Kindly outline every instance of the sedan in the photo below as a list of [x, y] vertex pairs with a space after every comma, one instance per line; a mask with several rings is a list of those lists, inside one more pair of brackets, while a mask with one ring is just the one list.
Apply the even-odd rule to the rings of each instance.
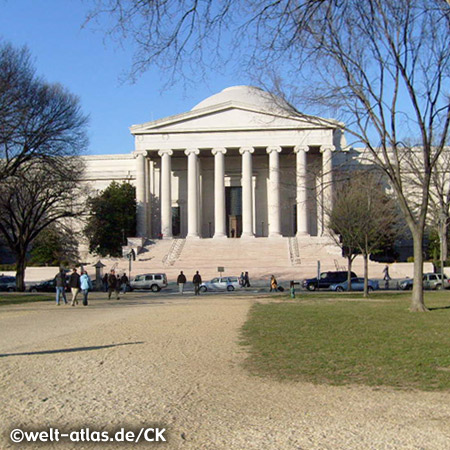
[[49, 280], [38, 283], [32, 284], [29, 289], [30, 292], [55, 292], [56, 288], [56, 284], [55, 279], [51, 279], [53, 280]]
[[0, 291], [5, 291], [12, 292], [16, 290], [16, 278], [13, 276], [7, 276], [3, 275], [1, 276], [0, 277]]
[[241, 288], [238, 277], [219, 277], [211, 279], [213, 280], [201, 284], [200, 289], [201, 292], [212, 291], [233, 291], [237, 289]]
[[[352, 291], [364, 291], [364, 278], [357, 277], [355, 278], [351, 278], [351, 287]], [[341, 292], [346, 291], [349, 283], [345, 281], [340, 283], [334, 284], [330, 286], [330, 289], [334, 291]], [[379, 290], [379, 285], [378, 281], [369, 279], [368, 282], [368, 291]]]

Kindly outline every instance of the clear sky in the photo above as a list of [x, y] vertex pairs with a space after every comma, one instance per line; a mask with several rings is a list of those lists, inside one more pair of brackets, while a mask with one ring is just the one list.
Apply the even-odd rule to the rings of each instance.
[[81, 28], [92, 3], [88, 0], [0, 0], [0, 39], [10, 42], [16, 46], [26, 45], [31, 52], [38, 74], [51, 82], [59, 82], [80, 98], [83, 111], [90, 116], [89, 134], [90, 140], [88, 154], [130, 153], [134, 147], [133, 139], [129, 132], [129, 126], [187, 111], [205, 98], [229, 86], [251, 83], [247, 80], [240, 78], [233, 74], [225, 75], [212, 74], [207, 83], [198, 85], [196, 89], [189, 91], [185, 90], [182, 82], [163, 92], [164, 76], [155, 69], [143, 75], [133, 84], [121, 82], [124, 74], [131, 66], [131, 50], [127, 50], [126, 45], [122, 48], [110, 41], [105, 43], [104, 34], [93, 27]]

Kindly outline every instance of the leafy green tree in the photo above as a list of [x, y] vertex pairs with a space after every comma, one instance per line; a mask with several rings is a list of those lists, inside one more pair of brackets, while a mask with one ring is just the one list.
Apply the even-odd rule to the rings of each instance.
[[126, 236], [134, 236], [136, 233], [136, 210], [135, 187], [128, 183], [122, 183], [112, 182], [106, 189], [97, 196], [89, 198], [88, 205], [91, 215], [85, 228], [85, 233], [89, 240], [89, 247], [91, 252], [94, 252], [102, 256], [121, 256], [121, 247], [125, 242]]
[[35, 265], [46, 265], [69, 266], [76, 264], [79, 260], [78, 245], [78, 241], [76, 236], [72, 230], [59, 224], [54, 223], [50, 225], [41, 232], [34, 241], [32, 247], [30, 254], [30, 264]]

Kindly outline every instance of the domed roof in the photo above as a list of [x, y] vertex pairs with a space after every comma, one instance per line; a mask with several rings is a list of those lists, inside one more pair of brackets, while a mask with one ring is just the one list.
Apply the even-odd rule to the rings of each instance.
[[275, 110], [293, 111], [295, 109], [292, 106], [280, 97], [274, 95], [257, 87], [242, 85], [229, 87], [205, 99], [192, 108], [193, 111], [231, 101], [234, 101], [262, 109], [274, 111]]

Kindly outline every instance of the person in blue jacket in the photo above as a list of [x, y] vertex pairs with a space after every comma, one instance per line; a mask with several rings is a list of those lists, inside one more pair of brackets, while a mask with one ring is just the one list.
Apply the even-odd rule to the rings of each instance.
[[92, 289], [92, 282], [89, 276], [86, 271], [82, 270], [81, 272], [80, 281], [80, 287], [83, 294], [83, 305], [86, 306], [88, 305], [88, 294], [90, 289]]

